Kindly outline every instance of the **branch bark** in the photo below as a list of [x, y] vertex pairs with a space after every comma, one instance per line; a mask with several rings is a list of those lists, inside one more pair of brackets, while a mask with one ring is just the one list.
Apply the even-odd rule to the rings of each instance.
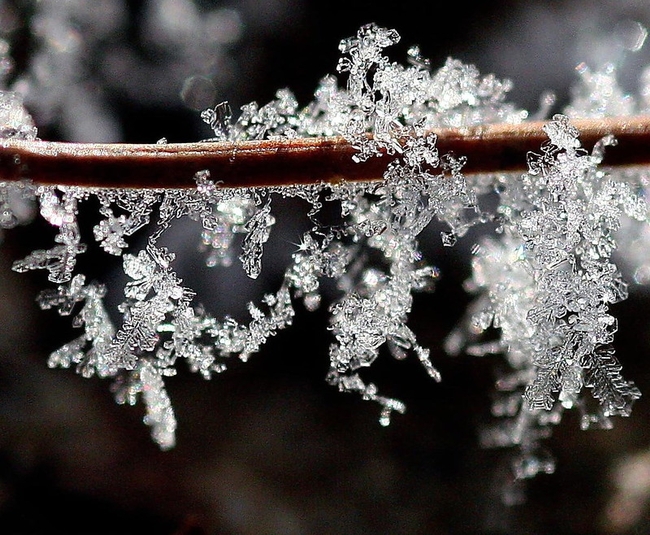
[[[212, 142], [173, 144], [95, 144], [8, 140], [0, 141], [0, 180], [11, 181], [27, 179], [39, 184], [121, 188], [191, 188], [195, 186], [194, 173], [203, 170], [210, 171], [212, 179], [220, 182], [223, 187], [252, 187], [312, 184], [378, 180], [392, 156], [385, 155], [360, 163], [353, 162], [354, 148], [342, 137], [250, 141], [234, 143]], [[497, 124], [468, 128], [439, 130], [437, 146], [442, 155], [449, 152], [468, 157], [464, 173], [518, 172], [526, 170], [526, 153], [538, 151], [547, 138], [543, 130], [544, 122], [527, 122], [519, 124]], [[603, 137], [611, 133], [618, 141], [617, 146], [607, 148], [603, 165], [620, 166], [650, 165], [650, 116], [635, 117], [575, 120], [571, 123], [579, 129], [581, 143], [588, 151]]]

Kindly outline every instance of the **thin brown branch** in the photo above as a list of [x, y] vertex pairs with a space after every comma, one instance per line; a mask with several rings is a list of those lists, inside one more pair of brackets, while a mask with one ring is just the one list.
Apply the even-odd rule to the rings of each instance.
[[[0, 143], [0, 180], [9, 181], [28, 179], [35, 183], [103, 187], [136, 188], [189, 188], [195, 185], [193, 178], [196, 172], [206, 169], [210, 171], [212, 179], [227, 187], [273, 186], [377, 180], [381, 177], [390, 156], [371, 159], [363, 163], [353, 163], [354, 148], [341, 137], [252, 141], [235, 143], [213, 142], [177, 144], [93, 144], [6, 140]], [[544, 122], [529, 122], [515, 125], [499, 124], [459, 129], [444, 129], [437, 131], [440, 154], [451, 152], [467, 157], [466, 173], [518, 171], [525, 170], [527, 152], [539, 152], [541, 144], [547, 139], [542, 129]], [[617, 146], [607, 148], [604, 164], [614, 166], [650, 165], [650, 116], [571, 121], [580, 131], [581, 144], [589, 150], [604, 136], [612, 133], [618, 140]]]

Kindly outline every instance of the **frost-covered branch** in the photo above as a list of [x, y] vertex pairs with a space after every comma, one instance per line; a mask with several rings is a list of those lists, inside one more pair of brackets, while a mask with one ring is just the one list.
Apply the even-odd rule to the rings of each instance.
[[[368, 24], [340, 44], [342, 84], [334, 74], [324, 77], [310, 104], [301, 108], [289, 90], [279, 90], [273, 102], [243, 106], [237, 118], [225, 102], [201, 113], [214, 132], [214, 139], [194, 144], [120, 145], [55, 144], [37, 140], [34, 126], [14, 92], [0, 93], [0, 111], [6, 125], [0, 147], [2, 228], [9, 228], [24, 220], [17, 208], [35, 202], [43, 218], [57, 229], [53, 248], [35, 251], [13, 265], [16, 271], [46, 270], [55, 287], [39, 294], [39, 306], [70, 316], [81, 334], [50, 354], [49, 365], [110, 379], [118, 402], [132, 404], [142, 398], [153, 438], [163, 448], [173, 447], [176, 422], [164, 382], [182, 365], [208, 379], [226, 370], [229, 359], [249, 360], [276, 333], [291, 326], [301, 300], [308, 312], [323, 306], [322, 284], [329, 278], [337, 292], [328, 306], [330, 335], [328, 383], [379, 404], [381, 425], [406, 408], [400, 400], [384, 396], [367, 372], [379, 358], [416, 358], [433, 381], [444, 379], [408, 322], [415, 293], [434, 290], [440, 271], [423, 255], [419, 240], [435, 220], [444, 226], [440, 242], [451, 247], [477, 225], [491, 224], [475, 248], [468, 290], [476, 297], [461, 325], [448, 338], [449, 353], [502, 354], [511, 370], [496, 380], [501, 396], [492, 408], [500, 422], [482, 433], [486, 446], [514, 447], [513, 474], [518, 481], [555, 468], [542, 444], [567, 409], [579, 410], [582, 428], [612, 426], [612, 416], [627, 416], [641, 392], [623, 376], [613, 345], [617, 324], [610, 307], [627, 297], [627, 285], [618, 266], [617, 251], [630, 250], [633, 242], [618, 233], [624, 225], [648, 226], [647, 177], [634, 165], [650, 163], [650, 120], [646, 117], [612, 119], [602, 116], [628, 113], [635, 104], [618, 90], [609, 73], [582, 71], [583, 83], [570, 107], [547, 122], [527, 122], [529, 114], [506, 100], [512, 84], [451, 58], [435, 71], [414, 47], [405, 65], [391, 61], [385, 50], [400, 40], [396, 31]], [[176, 275], [174, 252], [163, 246], [165, 233], [179, 220], [187, 217], [201, 226], [195, 243], [209, 267], [218, 269], [239, 260], [246, 275], [256, 279], [264, 270], [263, 258], [275, 226], [274, 201], [277, 196], [305, 200], [310, 230], [284, 239], [297, 244], [277, 289], [247, 307], [249, 319], [214, 318], [194, 290]], [[78, 272], [77, 256], [92, 249], [121, 259], [126, 280], [116, 312], [104, 308], [105, 286]], [[91, 199], [100, 205], [91, 243], [82, 243], [79, 215]], [[324, 202], [339, 212], [321, 222]], [[639, 253], [638, 271], [650, 271], [650, 261]], [[482, 208], [485, 195], [497, 199], [493, 211]], [[633, 235], [646, 251], [649, 237], [639, 231]], [[648, 104], [641, 99], [637, 113], [648, 112]], [[138, 249], [135, 236], [147, 238]]]

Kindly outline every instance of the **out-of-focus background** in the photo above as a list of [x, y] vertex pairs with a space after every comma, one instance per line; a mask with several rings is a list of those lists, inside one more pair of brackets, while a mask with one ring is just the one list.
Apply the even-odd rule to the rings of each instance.
[[[557, 459], [556, 474], [540, 476], [526, 485], [527, 501], [515, 506], [503, 505], [499, 492], [508, 476], [508, 451], [481, 450], [477, 435], [489, 419], [491, 389], [500, 359], [444, 355], [441, 345], [470, 300], [461, 287], [469, 272], [470, 235], [452, 250], [441, 246], [436, 227], [426, 233], [422, 249], [443, 273], [435, 292], [417, 297], [410, 324], [444, 376], [441, 384], [432, 383], [415, 360], [380, 360], [369, 376], [388, 394], [404, 400], [409, 408], [387, 428], [379, 426], [377, 406], [335, 391], [325, 383], [330, 339], [325, 308], [312, 314], [300, 309], [292, 328], [279, 334], [260, 354], [209, 382], [183, 372], [167, 382], [179, 422], [177, 447], [160, 453], [142, 420], [142, 407], [116, 406], [105, 383], [46, 367], [47, 354], [75, 336], [68, 320], [37, 308], [33, 298], [47, 285], [44, 274], [13, 274], [10, 263], [52, 239], [44, 225], [34, 224], [5, 232], [0, 257], [0, 528], [2, 534], [313, 535], [322, 534], [628, 534], [650, 532], [650, 410], [644, 396], [630, 418], [617, 421], [614, 430], [581, 432], [577, 416], [569, 413], [547, 444]], [[292, 88], [301, 104], [307, 104], [322, 75], [335, 72], [339, 41], [369, 22], [397, 29], [403, 42], [389, 53], [402, 62], [407, 48], [417, 43], [434, 68], [451, 56], [513, 81], [512, 101], [535, 112], [546, 89], [556, 91], [558, 106], [567, 101], [580, 61], [597, 67], [609, 61], [620, 63], [624, 82], [632, 92], [645, 52], [628, 55], [624, 45], [636, 23], [650, 26], [650, 4], [642, 0], [575, 1], [378, 1], [248, 0], [224, 2], [205, 0], [43, 0], [39, 2], [2, 0], [0, 4], [0, 35], [12, 43], [15, 68], [7, 77], [22, 92], [43, 138], [76, 141], [193, 141], [211, 136], [198, 111], [227, 99], [235, 110], [252, 99], [265, 104], [279, 88]], [[275, 288], [290, 247], [298, 235], [288, 213], [282, 214], [265, 259], [261, 280], [254, 283], [230, 270], [200, 269], [200, 258], [183, 227], [168, 234], [169, 244], [178, 254], [178, 271], [215, 311], [245, 317], [245, 302]], [[632, 288], [631, 298], [615, 307], [620, 326], [616, 346], [626, 374], [647, 396], [650, 390], [649, 300], [642, 288]], [[109, 282], [118, 269], [104, 264], [88, 267]]]

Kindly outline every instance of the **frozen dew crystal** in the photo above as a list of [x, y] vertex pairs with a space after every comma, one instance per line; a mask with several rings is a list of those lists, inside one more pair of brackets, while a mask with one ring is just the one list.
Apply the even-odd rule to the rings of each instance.
[[6, 91], [0, 91], [0, 130], [0, 139], [12, 139], [35, 140], [37, 137], [37, 131], [32, 118], [24, 107], [22, 98], [17, 92]]
[[[392, 155], [381, 181], [256, 189], [224, 189], [208, 171], [196, 172], [193, 190], [125, 190], [1, 185], [0, 192], [0, 226], [6, 229], [22, 221], [16, 199], [37, 198], [41, 216], [55, 228], [54, 247], [36, 251], [14, 264], [15, 271], [44, 270], [55, 287], [38, 294], [38, 305], [70, 317], [79, 335], [50, 354], [48, 366], [74, 368], [80, 375], [108, 378], [118, 404], [142, 401], [153, 438], [163, 449], [174, 447], [176, 420], [164, 383], [182, 365], [208, 379], [224, 371], [230, 359], [249, 360], [274, 334], [292, 325], [297, 300], [309, 311], [327, 307], [330, 334], [328, 384], [379, 404], [380, 425], [389, 425], [392, 414], [406, 411], [403, 401], [386, 396], [365, 375], [379, 358], [417, 358], [428, 377], [439, 382], [441, 375], [408, 323], [415, 293], [434, 289], [440, 272], [425, 259], [418, 240], [434, 220], [442, 224], [441, 245], [452, 247], [475, 225], [494, 222], [497, 232], [483, 237], [472, 253], [472, 276], [465, 286], [475, 297], [460, 325], [448, 336], [449, 353], [502, 354], [510, 370], [497, 378], [498, 397], [491, 410], [498, 421], [482, 434], [485, 446], [513, 447], [512, 471], [515, 482], [554, 470], [554, 461], [541, 445], [567, 409], [578, 409], [583, 428], [611, 426], [611, 416], [628, 414], [640, 392], [624, 377], [611, 345], [618, 325], [609, 308], [627, 296], [616, 253], [636, 243], [637, 273], [650, 272], [650, 260], [641, 258], [648, 249], [641, 230], [626, 242], [624, 225], [648, 223], [647, 178], [599, 168], [605, 152], [615, 140], [605, 139], [587, 154], [570, 119], [647, 111], [650, 91], [644, 85], [637, 99], [618, 88], [615, 67], [581, 68], [571, 104], [544, 126], [549, 141], [528, 158], [528, 173], [465, 177], [465, 156], [439, 153], [435, 129], [525, 121], [529, 113], [507, 101], [512, 84], [450, 57], [437, 71], [413, 46], [404, 65], [391, 61], [385, 51], [401, 39], [396, 31], [369, 24], [341, 43], [337, 73], [323, 77], [312, 101], [302, 108], [289, 89], [280, 89], [269, 104], [248, 103], [234, 113], [227, 101], [202, 111], [201, 118], [212, 128], [214, 142], [342, 135], [356, 148], [355, 162]], [[165, 232], [179, 219], [190, 218], [201, 229], [196, 245], [209, 267], [230, 266], [238, 258], [248, 277], [259, 278], [275, 219], [273, 199], [277, 196], [305, 200], [311, 228], [298, 237], [282, 236], [286, 243], [297, 243], [278, 289], [247, 305], [247, 321], [213, 317], [175, 271], [175, 254], [162, 245]], [[120, 259], [126, 279], [115, 314], [105, 310], [105, 286], [78, 272], [77, 257], [91, 247]], [[0, 93], [4, 136], [36, 140], [35, 128], [14, 94]], [[82, 243], [78, 217], [89, 198], [99, 203], [99, 216], [92, 230], [95, 243]], [[480, 206], [481, 195], [498, 193], [498, 207], [486, 214]], [[337, 222], [319, 220], [325, 203], [339, 207]], [[321, 287], [327, 278], [338, 294], [327, 304]]]
[[270, 229], [275, 222], [275, 218], [271, 214], [271, 204], [269, 199], [261, 208], [256, 210], [250, 218], [244, 225], [244, 230], [247, 232], [242, 245], [242, 254], [240, 257], [245, 271], [250, 278], [257, 278], [261, 271], [261, 260], [263, 252], [263, 246], [270, 236]]
[[[29, 223], [34, 217], [34, 187], [28, 183], [0, 182], [0, 229], [11, 229], [18, 225]], [[5, 139], [20, 139], [30, 141], [37, 140], [37, 130], [32, 118], [24, 106], [22, 97], [18, 93], [0, 89], [0, 144]], [[4, 54], [0, 59], [0, 75], [3, 82], [5, 73], [3, 67], [8, 59]], [[4, 41], [0, 40], [0, 50], [4, 50], [7, 45]]]
[[113, 389], [117, 402], [121, 404], [127, 403], [132, 405], [136, 403], [138, 396], [141, 396], [146, 408], [146, 413], [143, 422], [152, 427], [152, 439], [164, 450], [172, 448], [175, 444], [176, 420], [170, 400], [164, 386], [163, 378], [164, 370], [160, 370], [150, 359], [141, 358], [134, 370], [128, 377], [120, 376], [119, 380], [115, 382]]
[[100, 204], [99, 212], [104, 218], [93, 229], [94, 238], [107, 253], [118, 256], [128, 247], [126, 238], [132, 235], [150, 222], [150, 215], [154, 204], [159, 200], [159, 195], [151, 191], [128, 190], [120, 191], [103, 189], [95, 192]]
[[205, 110], [201, 113], [201, 117], [210, 127], [213, 131], [215, 135], [214, 139], [217, 141], [227, 140], [231, 140], [232, 118], [232, 110], [228, 102], [222, 102], [212, 109], [210, 108]]
[[[222, 189], [206, 170], [195, 174], [196, 190], [152, 191], [42, 187], [36, 190], [42, 217], [57, 229], [54, 249], [36, 251], [13, 266], [17, 272], [44, 268], [57, 287], [38, 296], [41, 307], [74, 317], [73, 324], [83, 333], [50, 355], [50, 366], [75, 367], [80, 374], [111, 378], [118, 402], [133, 403], [141, 396], [148, 410], [145, 419], [161, 448], [173, 445], [175, 422], [162, 377], [173, 375], [179, 359], [184, 359], [191, 370], [207, 378], [226, 369], [226, 359], [235, 356], [245, 361], [260, 349], [272, 335], [293, 323], [295, 298], [301, 298], [309, 311], [321, 305], [321, 279], [334, 279], [341, 296], [330, 305], [332, 342], [328, 381], [343, 391], [352, 391], [381, 405], [380, 422], [386, 426], [392, 412], [406, 409], [400, 401], [380, 395], [376, 386], [362, 379], [363, 368], [369, 367], [384, 350], [399, 360], [413, 353], [431, 378], [441, 379], [425, 348], [418, 344], [415, 333], [406, 325], [414, 292], [432, 289], [439, 271], [423, 262], [416, 237], [437, 217], [448, 224], [452, 234], [460, 236], [478, 220], [474, 197], [462, 174], [463, 159], [439, 154], [428, 124], [444, 123], [441, 110], [455, 121], [477, 121], [479, 116], [522, 119], [522, 113], [512, 113], [502, 97], [509, 87], [492, 77], [480, 78], [474, 68], [457, 64], [433, 74], [422, 57], [405, 67], [389, 61], [383, 50], [399, 41], [397, 32], [371, 25], [361, 28], [356, 36], [341, 43], [342, 58], [338, 70], [348, 76], [343, 88], [332, 75], [324, 78], [312, 103], [301, 109], [290, 90], [279, 90], [274, 101], [262, 106], [253, 103], [243, 106], [236, 120], [227, 102], [201, 113], [214, 132], [214, 141], [237, 141], [279, 137], [345, 135], [358, 149], [356, 161], [378, 156], [386, 151], [399, 156], [386, 170], [384, 182], [366, 185], [343, 184], [310, 188], [289, 187], [255, 191]], [[261, 273], [263, 250], [274, 222], [272, 196], [300, 197], [309, 203], [313, 228], [303, 235], [278, 291], [266, 295], [260, 304], [249, 303], [250, 322], [213, 318], [195, 299], [195, 292], [184, 285], [173, 269], [175, 256], [158, 242], [175, 220], [188, 217], [202, 224], [199, 248], [206, 251], [208, 266], [229, 265], [237, 255], [250, 278]], [[117, 312], [123, 316], [115, 325], [109, 318], [103, 304], [105, 288], [77, 273], [76, 258], [89, 246], [81, 242], [77, 213], [90, 197], [98, 199], [100, 218], [92, 230], [96, 244], [104, 253], [121, 257], [127, 280]], [[318, 220], [324, 198], [341, 205], [341, 222], [324, 226]], [[155, 223], [144, 248], [134, 251], [131, 238]], [[371, 249], [384, 260], [366, 265], [363, 260]]]
[[46, 269], [48, 273], [48, 278], [51, 282], [64, 283], [70, 280], [76, 265], [76, 259], [78, 255], [86, 251], [86, 246], [81, 243], [80, 234], [77, 218], [77, 201], [88, 194], [75, 188], [69, 189], [64, 188], [59, 192], [56, 188], [46, 187], [39, 187], [36, 193], [40, 204], [40, 212], [43, 218], [51, 224], [59, 229], [54, 241], [59, 244], [48, 250], [35, 250], [24, 259], [13, 263], [13, 269], [18, 272], [24, 272], [37, 269]]
[[[468, 285], [477, 295], [468, 324], [455, 334], [454, 347], [459, 348], [458, 335], [471, 347], [481, 348], [481, 334], [494, 327], [499, 329], [499, 344], [488, 348], [504, 354], [513, 371], [498, 382], [505, 395], [495, 406], [494, 413], [510, 420], [485, 433], [487, 445], [516, 446], [520, 449], [513, 461], [514, 476], [520, 479], [549, 470], [535, 452], [565, 409], [578, 408], [584, 422], [605, 421], [612, 415], [629, 415], [632, 404], [641, 395], [635, 385], [622, 377], [620, 365], [611, 346], [617, 323], [609, 312], [609, 306], [627, 297], [627, 287], [611, 258], [617, 246], [613, 238], [624, 216], [644, 213], [643, 200], [626, 184], [598, 168], [605, 146], [597, 146], [591, 155], [581, 149], [578, 132], [565, 115], [558, 115], [544, 128], [550, 140], [540, 153], [529, 157], [529, 172], [525, 176], [499, 177], [501, 235], [498, 241], [493, 238], [485, 239], [475, 251], [472, 280]], [[594, 413], [587, 409], [586, 389], [598, 403]]]

